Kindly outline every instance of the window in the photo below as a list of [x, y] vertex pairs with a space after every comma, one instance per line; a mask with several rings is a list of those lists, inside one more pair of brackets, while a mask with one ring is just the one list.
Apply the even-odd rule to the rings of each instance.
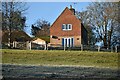
[[66, 30], [72, 30], [72, 24], [63, 24], [62, 26], [62, 30], [68, 31]]
[[74, 38], [73, 38], [67, 37], [69, 38], [62, 38], [62, 44], [63, 48], [64, 46], [67, 47], [73, 47], [74, 45]]
[[72, 30], [72, 24], [68, 24], [67, 27], [68, 25], [68, 30]]
[[66, 25], [64, 23], [62, 26], [62, 30], [65, 30]]

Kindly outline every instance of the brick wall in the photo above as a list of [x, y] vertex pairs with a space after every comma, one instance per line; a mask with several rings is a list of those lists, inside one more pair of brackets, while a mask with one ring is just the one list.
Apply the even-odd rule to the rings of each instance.
[[[50, 35], [59, 36], [77, 36], [81, 34], [80, 31], [81, 23], [80, 22], [73, 14], [67, 7], [63, 12], [57, 19], [53, 24], [50, 29]], [[72, 24], [72, 30], [70, 31], [63, 31], [62, 28], [62, 24]]]
[[[53, 44], [58, 44], [62, 45], [62, 38], [69, 37], [73, 37], [74, 39], [74, 46], [80, 46], [82, 38], [81, 40], [81, 21], [78, 19], [76, 17], [67, 7], [65, 9], [61, 14], [56, 20], [50, 28], [50, 36], [56, 36], [59, 38], [57, 39], [50, 38], [50, 43]], [[63, 31], [62, 28], [62, 24], [72, 24], [72, 30], [68, 31]]]

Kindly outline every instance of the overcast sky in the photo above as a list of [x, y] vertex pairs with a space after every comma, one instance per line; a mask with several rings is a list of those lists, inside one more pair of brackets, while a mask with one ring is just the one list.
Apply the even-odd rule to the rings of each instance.
[[75, 8], [76, 11], [81, 11], [85, 10], [89, 3], [90, 2], [80, 2], [76, 3], [70, 2], [27, 2], [27, 6], [29, 6], [29, 8], [26, 12], [25, 16], [27, 17], [26, 25], [29, 27], [25, 28], [25, 30], [29, 35], [31, 31], [30, 32], [31, 28], [31, 25], [35, 23], [38, 19], [42, 19], [47, 20], [51, 25], [62, 12], [67, 6], [69, 9], [70, 5], [74, 6], [72, 7]]

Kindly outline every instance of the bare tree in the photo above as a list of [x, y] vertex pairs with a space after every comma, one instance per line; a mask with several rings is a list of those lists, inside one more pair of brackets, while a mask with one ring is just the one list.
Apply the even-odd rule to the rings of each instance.
[[4, 30], [9, 32], [9, 35], [8, 42], [9, 44], [8, 45], [11, 49], [11, 44], [10, 46], [11, 40], [11, 31], [14, 30], [23, 30], [25, 26], [26, 17], [22, 15], [28, 8], [25, 7], [26, 4], [22, 2], [16, 2], [16, 0], [12, 0], [11, 2], [2, 2], [2, 28], [3, 32]]
[[93, 2], [95, 3], [91, 3], [87, 8], [86, 15], [85, 19], [88, 20], [89, 25], [91, 26], [96, 36], [98, 41], [103, 41], [104, 47], [106, 48], [110, 48], [110, 47], [112, 43], [111, 41], [113, 41], [114, 37], [115, 36], [116, 36], [120, 35], [119, 30], [120, 30], [119, 23], [118, 14], [120, 7], [118, 7], [119, 3], [115, 2], [99, 2], [101, 3], [97, 2]]
[[88, 45], [94, 45], [96, 43], [94, 34], [92, 30], [94, 30], [92, 28], [94, 27], [91, 27], [88, 14], [87, 11], [84, 11], [80, 12], [76, 11], [76, 17], [80, 19], [82, 22], [87, 31], [88, 35]]
[[49, 36], [50, 30], [49, 32], [50, 27], [50, 23], [48, 21], [40, 19], [38, 19], [35, 24], [32, 25], [32, 29], [31, 32], [32, 30], [32, 35], [36, 36], [35, 37], [48, 36]]
[[22, 14], [29, 8], [27, 6], [26, 8], [26, 3], [20, 2], [15, 2], [15, 0], [12, 0], [12, 2], [2, 2], [2, 23], [3, 21], [2, 25], [2, 29], [5, 30], [9, 29], [10, 27], [13, 31], [13, 29], [16, 30], [16, 29], [19, 30], [23, 30], [25, 26], [26, 17]]

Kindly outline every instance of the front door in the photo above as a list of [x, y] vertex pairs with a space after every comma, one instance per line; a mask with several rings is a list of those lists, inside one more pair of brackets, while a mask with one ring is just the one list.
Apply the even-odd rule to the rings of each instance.
[[74, 43], [74, 39], [72, 38], [62, 38], [62, 46], [69, 47], [73, 47]]

